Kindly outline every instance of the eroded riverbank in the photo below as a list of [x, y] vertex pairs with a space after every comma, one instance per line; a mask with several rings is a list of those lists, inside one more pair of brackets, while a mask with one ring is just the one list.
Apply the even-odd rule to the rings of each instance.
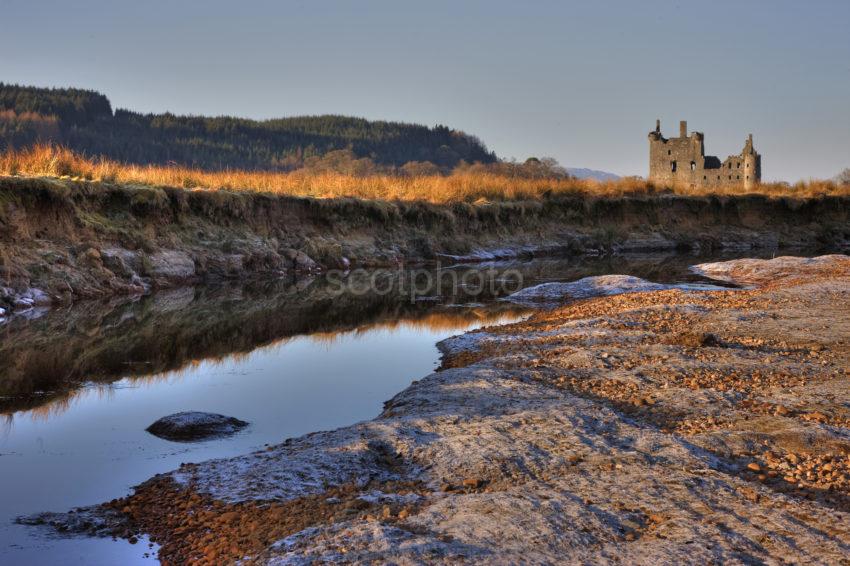
[[746, 261], [703, 269], [759, 287], [747, 290], [713, 291], [662, 290], [586, 299], [515, 324], [483, 330], [444, 342], [444, 369], [418, 381], [386, 403], [379, 418], [333, 431], [310, 434], [242, 457], [188, 465], [139, 486], [131, 497], [73, 514], [40, 517], [86, 531], [130, 536], [146, 531], [160, 542], [163, 561], [252, 559], [263, 562], [304, 563], [317, 559], [333, 561], [430, 561], [617, 562], [626, 563], [752, 561], [840, 562], [850, 550], [848, 401], [850, 257], [833, 256], [816, 261], [778, 259], [747, 268]]
[[157, 289], [256, 276], [277, 277], [351, 268], [439, 262], [452, 263], [552, 255], [573, 256], [642, 252], [707, 252], [821, 247], [833, 250], [850, 247], [850, 197], [771, 198], [757, 195], [714, 197], [671, 195], [599, 197], [578, 194], [555, 196], [541, 200], [435, 204], [425, 202], [295, 198], [270, 194], [124, 185], [55, 178], [0, 177], [0, 315], [34, 306], [65, 304], [89, 298], [144, 294]]

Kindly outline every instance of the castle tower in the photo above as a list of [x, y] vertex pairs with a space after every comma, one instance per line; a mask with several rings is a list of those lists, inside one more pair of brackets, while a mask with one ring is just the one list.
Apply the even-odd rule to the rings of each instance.
[[662, 135], [660, 127], [660, 120], [656, 120], [656, 130], [650, 132], [648, 136], [650, 148], [650, 162], [649, 181], [659, 186], [674, 187], [688, 187], [695, 188], [700, 182], [699, 172], [703, 167], [704, 156], [703, 137], [698, 131], [688, 134], [686, 121], [680, 121], [679, 137], [667, 139]]
[[745, 189], [752, 189], [761, 181], [761, 156], [755, 150], [753, 144], [753, 135], [749, 134], [741, 155], [742, 155], [744, 166], [744, 185]]

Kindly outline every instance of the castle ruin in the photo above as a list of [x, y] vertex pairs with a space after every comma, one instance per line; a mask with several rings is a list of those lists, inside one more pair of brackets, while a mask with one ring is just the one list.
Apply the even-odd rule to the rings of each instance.
[[687, 121], [681, 121], [679, 137], [667, 139], [661, 135], [660, 120], [656, 120], [656, 129], [649, 133], [650, 157], [649, 181], [660, 186], [673, 186], [690, 188], [707, 187], [742, 186], [752, 188], [761, 181], [761, 156], [754, 150], [752, 135], [750, 133], [741, 154], [729, 156], [722, 162], [716, 156], [706, 156], [704, 152], [704, 134], [700, 132], [687, 133]]

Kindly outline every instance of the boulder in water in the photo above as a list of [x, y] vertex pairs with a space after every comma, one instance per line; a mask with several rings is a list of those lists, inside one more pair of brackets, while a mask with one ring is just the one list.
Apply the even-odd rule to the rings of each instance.
[[149, 433], [164, 439], [179, 442], [191, 442], [226, 436], [236, 433], [246, 427], [248, 423], [232, 417], [211, 413], [190, 411], [177, 413], [159, 419], [146, 429]]

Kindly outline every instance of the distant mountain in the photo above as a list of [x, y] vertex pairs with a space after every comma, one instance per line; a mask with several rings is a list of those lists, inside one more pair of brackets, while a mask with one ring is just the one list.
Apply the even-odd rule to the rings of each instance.
[[567, 168], [568, 173], [573, 176], [580, 179], [590, 178], [602, 181], [613, 181], [621, 178], [620, 176], [609, 172], [602, 171], [585, 168]]
[[163, 164], [171, 162], [208, 169], [240, 168], [245, 169], [288, 170], [302, 166], [307, 159], [338, 150], [351, 150], [357, 158], [369, 158], [379, 165], [399, 166], [409, 162], [431, 162], [446, 171], [462, 161], [492, 163], [498, 160], [477, 137], [440, 125], [432, 127], [398, 122], [372, 121], [360, 118], [332, 115], [294, 117], [260, 121], [233, 117], [178, 116], [170, 113], [142, 114], [122, 109], [113, 109], [107, 97], [95, 91], [69, 88], [38, 88], [0, 83], [0, 147], [23, 147], [38, 142], [54, 142], [93, 156], [101, 155], [122, 162]]

